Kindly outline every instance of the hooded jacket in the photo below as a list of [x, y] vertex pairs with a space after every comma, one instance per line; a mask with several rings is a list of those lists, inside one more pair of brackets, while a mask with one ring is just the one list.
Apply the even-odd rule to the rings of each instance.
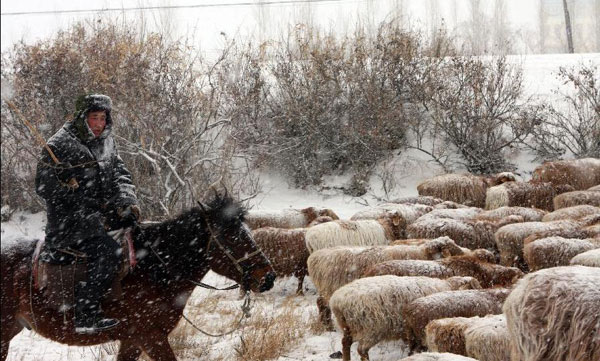
[[[41, 159], [38, 163], [35, 181], [36, 191], [46, 202], [47, 210], [46, 241], [48, 246], [52, 248], [74, 247], [87, 238], [105, 234], [104, 219], [117, 209], [137, 203], [130, 172], [126, 168], [118, 153], [114, 140], [111, 135], [112, 125], [111, 109], [112, 105], [109, 97], [102, 95], [88, 95], [77, 101], [75, 119], [66, 122], [63, 127], [49, 139], [47, 143], [61, 164], [55, 165], [46, 149], [42, 151]], [[89, 111], [106, 110], [106, 125], [104, 131], [96, 138], [85, 120]], [[71, 178], [75, 178], [79, 187], [74, 189], [66, 185]]]

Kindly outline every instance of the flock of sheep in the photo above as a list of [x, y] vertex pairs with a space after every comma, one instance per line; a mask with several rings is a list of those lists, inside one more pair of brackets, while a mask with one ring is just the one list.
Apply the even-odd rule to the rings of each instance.
[[403, 361], [452, 361], [469, 360], [492, 361], [600, 361], [600, 159], [587, 158], [573, 161], [546, 162], [535, 170], [531, 182], [517, 182], [511, 173], [501, 173], [494, 177], [448, 174], [428, 179], [418, 186], [419, 196], [399, 199], [357, 213], [348, 220], [340, 220], [332, 210], [311, 208], [278, 212], [250, 212], [247, 220], [256, 241], [270, 259], [279, 275], [295, 275], [299, 281], [297, 293], [302, 293], [302, 281], [309, 274], [319, 294], [317, 302], [321, 321], [333, 330], [331, 313], [342, 333], [342, 358], [350, 361], [350, 346], [357, 341], [360, 360], [369, 360], [368, 350], [381, 341], [402, 339], [409, 348], [410, 356]]

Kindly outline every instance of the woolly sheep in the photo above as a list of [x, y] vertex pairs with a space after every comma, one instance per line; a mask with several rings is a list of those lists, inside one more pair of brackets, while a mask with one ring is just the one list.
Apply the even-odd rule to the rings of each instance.
[[[503, 315], [489, 315], [482, 317], [455, 317], [433, 320], [426, 325], [425, 330], [425, 338], [427, 347], [430, 351], [443, 352], [449, 352], [466, 356], [474, 356], [467, 353], [466, 342], [466, 332], [471, 329], [492, 324], [497, 324], [503, 322]], [[497, 350], [498, 353], [503, 354], [507, 350]], [[509, 359], [501, 359], [505, 361]]]
[[491, 263], [483, 262], [471, 256], [457, 256], [434, 261], [428, 260], [393, 260], [381, 262], [374, 265], [367, 269], [363, 275], [365, 277], [384, 275], [409, 276], [423, 276], [439, 278], [446, 278], [456, 276], [467, 276], [475, 278], [485, 288], [498, 286], [509, 287], [520, 278], [524, 275], [518, 268], [501, 266]]
[[502, 314], [502, 305], [510, 291], [506, 289], [501, 288], [499, 289], [465, 290], [441, 292], [419, 298], [406, 305], [403, 311], [403, 316], [405, 323], [405, 336], [404, 340], [408, 344], [410, 351], [419, 350], [425, 345], [425, 328], [430, 321], [443, 318], [456, 317], [462, 317], [485, 316], [491, 314]]
[[496, 316], [484, 317], [478, 320], [464, 331], [465, 347], [466, 355], [481, 361], [506, 361], [510, 360], [510, 338], [506, 322], [506, 318], [502, 313]]
[[573, 239], [561, 237], [549, 237], [536, 240], [524, 246], [524, 258], [528, 265], [530, 270], [534, 271], [546, 268], [561, 266], [567, 266], [572, 258], [581, 253], [594, 249], [600, 248], [600, 239]]
[[408, 238], [432, 238], [444, 236], [448, 236], [454, 240], [460, 246], [472, 249], [483, 248], [491, 250], [496, 250], [496, 244], [494, 234], [497, 229], [507, 224], [524, 221], [522, 217], [514, 215], [506, 217], [498, 221], [476, 220], [475, 221], [468, 218], [461, 219], [437, 217], [429, 215], [434, 212], [424, 215], [415, 222], [407, 227], [406, 232]]
[[596, 207], [600, 207], [600, 192], [594, 191], [589, 191], [586, 190], [582, 191], [575, 191], [563, 193], [554, 197], [553, 201], [554, 209], [560, 209], [580, 205], [591, 205]]
[[330, 315], [328, 305], [330, 296], [340, 287], [356, 279], [360, 278], [369, 267], [383, 261], [397, 259], [433, 259], [463, 254], [463, 250], [450, 239], [445, 237], [437, 239], [430, 240], [418, 245], [381, 246], [365, 247], [337, 247], [318, 250], [310, 255], [307, 262], [309, 274], [319, 294], [317, 301], [321, 321], [326, 325], [330, 325]]
[[472, 358], [454, 354], [449, 353], [424, 352], [426, 353], [421, 353], [410, 356], [406, 358], [401, 359], [400, 361], [478, 361]]
[[547, 213], [546, 211], [539, 209], [527, 207], [512, 206], [504, 206], [495, 209], [483, 211], [475, 216], [473, 220], [499, 221], [509, 216], [518, 216], [522, 217], [524, 222], [541, 221], [543, 217], [545, 217]]
[[565, 220], [545, 222], [529, 222], [510, 224], [503, 226], [497, 230], [494, 235], [496, 244], [500, 254], [500, 264], [506, 266], [512, 266], [521, 268], [523, 270], [527, 270], [527, 265], [524, 261], [523, 256], [523, 249], [525, 241], [528, 236], [537, 235], [528, 239], [529, 241], [554, 235], [572, 238], [586, 238], [586, 233], [581, 229], [581, 224], [575, 221]]
[[385, 245], [396, 239], [404, 238], [404, 231], [406, 227], [406, 223], [403, 217], [397, 212], [387, 213], [386, 217], [375, 220], [365, 220], [349, 221], [339, 220], [316, 225], [308, 229], [306, 233], [306, 246], [310, 253], [320, 249], [346, 245], [359, 246]]
[[307, 261], [309, 254], [305, 244], [305, 240], [306, 228], [290, 229], [285, 229], [269, 227], [264, 227], [252, 231], [253, 238], [257, 244], [270, 261], [278, 276], [289, 276], [294, 275], [298, 280], [297, 294], [303, 294], [302, 288], [304, 278], [307, 274]]
[[511, 360], [539, 361], [553, 360], [570, 361], [579, 361], [600, 360], [600, 286], [600, 269], [595, 267], [575, 266], [549, 268], [531, 273], [520, 280], [506, 300], [503, 308], [512, 345]]
[[398, 212], [405, 220], [408, 225], [413, 222], [421, 216], [433, 210], [432, 206], [428, 206], [419, 204], [403, 204], [385, 203], [372, 208], [360, 211], [354, 214], [349, 220], [374, 219], [378, 219], [385, 216], [390, 212]]
[[451, 290], [481, 288], [476, 280], [470, 277], [454, 277], [444, 280], [426, 277], [411, 277], [379, 276], [368, 278], [358, 279], [340, 288], [331, 296], [330, 303], [332, 311], [340, 328], [344, 334], [342, 341], [342, 354], [344, 360], [350, 360], [350, 347], [355, 339], [358, 343], [358, 352], [362, 360], [368, 360], [368, 350], [380, 341], [400, 339], [403, 333], [402, 309], [410, 301], [433, 293]]
[[515, 177], [510, 173], [502, 173], [493, 178], [489, 178], [467, 174], [445, 174], [428, 179], [419, 184], [417, 188], [419, 195], [426, 196], [431, 196], [471, 206], [482, 207], [485, 205], [486, 189], [491, 186], [503, 183], [506, 181], [514, 181]]
[[434, 206], [444, 202], [444, 200], [442, 199], [429, 196], [411, 196], [399, 198], [389, 201], [389, 203], [404, 204], [420, 204], [428, 206]]
[[600, 267], [600, 249], [595, 249], [579, 254], [571, 259], [570, 264], [573, 265], [579, 265], [593, 267]]
[[575, 206], [562, 208], [554, 211], [545, 215], [542, 219], [542, 221], [546, 222], [565, 219], [576, 220], [591, 215], [600, 214], [600, 207], [597, 207], [589, 205], [577, 205]]
[[319, 216], [328, 216], [335, 220], [340, 219], [331, 209], [327, 209], [312, 207], [301, 209], [285, 209], [281, 211], [250, 211], [246, 217], [245, 221], [249, 228], [253, 230], [264, 227], [289, 228], [301, 228], [306, 227]]
[[585, 190], [593, 186], [600, 184], [600, 159], [594, 158], [586, 158], [582, 159], [546, 162], [539, 166], [533, 171], [532, 180], [538, 182], [550, 182], [554, 185], [563, 185], [567, 184], [573, 186], [575, 190]]
[[[497, 263], [496, 257], [494, 253], [486, 249], [478, 249], [472, 250], [464, 247], [456, 246], [463, 252], [454, 251], [455, 255], [469, 255], [474, 257], [482, 261], [492, 263]], [[398, 245], [406, 245], [419, 246], [431, 241], [433, 239], [424, 239], [422, 238], [418, 239], [413, 238], [409, 239], [396, 240], [390, 244], [391, 246]], [[437, 239], [447, 239], [451, 240], [450, 237], [445, 236], [436, 238]]]
[[566, 185], [554, 186], [550, 183], [518, 182], [509, 182], [487, 189], [485, 201], [485, 209], [490, 210], [505, 206], [517, 206], [537, 208], [549, 211], [554, 210], [552, 200], [556, 195], [573, 190], [573, 187]]

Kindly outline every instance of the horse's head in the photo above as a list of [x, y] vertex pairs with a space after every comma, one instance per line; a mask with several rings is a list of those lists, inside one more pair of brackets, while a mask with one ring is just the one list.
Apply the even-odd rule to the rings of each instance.
[[276, 275], [269, 261], [254, 241], [251, 232], [244, 222], [246, 211], [242, 206], [227, 195], [223, 196], [216, 194], [214, 200], [207, 205], [200, 203], [200, 210], [205, 219], [209, 235], [208, 248], [208, 257], [212, 270], [236, 281], [246, 289], [250, 289], [255, 292], [263, 292], [272, 288]]

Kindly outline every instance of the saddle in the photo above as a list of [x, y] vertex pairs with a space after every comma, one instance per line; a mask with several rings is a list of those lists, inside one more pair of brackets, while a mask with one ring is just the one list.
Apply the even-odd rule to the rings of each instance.
[[[33, 287], [37, 290], [43, 292], [47, 305], [51, 308], [63, 312], [72, 308], [75, 304], [75, 297], [74, 290], [79, 281], [87, 281], [86, 262], [86, 254], [69, 249], [62, 249], [49, 251], [44, 248], [45, 240], [41, 239], [37, 243], [33, 258]], [[121, 281], [135, 264], [134, 250], [131, 243], [127, 241], [124, 229], [107, 233], [121, 245], [122, 251], [121, 267], [111, 286], [109, 293], [105, 296], [105, 300], [114, 301], [122, 299]]]

